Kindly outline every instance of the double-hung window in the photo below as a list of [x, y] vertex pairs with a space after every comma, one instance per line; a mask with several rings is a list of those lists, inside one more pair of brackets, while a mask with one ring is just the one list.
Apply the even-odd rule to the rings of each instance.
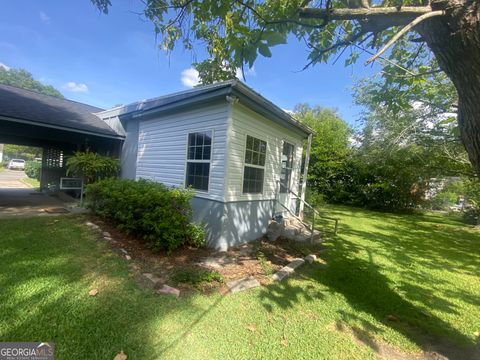
[[266, 155], [267, 143], [264, 141], [247, 135], [246, 143], [245, 160], [243, 184], [243, 193], [246, 194], [250, 193], [254, 194], [263, 193], [263, 188], [265, 168]]
[[186, 173], [186, 187], [191, 187], [198, 190], [208, 192], [209, 184], [210, 165], [212, 144], [212, 131], [205, 131], [203, 132], [197, 132], [189, 133], [188, 138]]

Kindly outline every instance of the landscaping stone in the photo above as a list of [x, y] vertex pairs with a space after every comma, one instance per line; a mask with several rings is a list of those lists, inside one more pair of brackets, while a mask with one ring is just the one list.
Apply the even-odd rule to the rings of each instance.
[[130, 255], [125, 255], [125, 259], [129, 261], [132, 260], [132, 259]]
[[274, 220], [272, 220], [269, 225], [267, 231], [267, 238], [271, 241], [275, 241], [281, 236], [283, 228], [283, 224], [280, 223]]
[[105, 231], [101, 234], [105, 237], [111, 237], [111, 234], [108, 232]]
[[88, 209], [81, 207], [73, 206], [68, 208], [69, 212], [73, 214], [85, 214], [90, 212], [89, 209]]
[[273, 281], [281, 281], [286, 277], [293, 273], [296, 268], [304, 264], [306, 260], [298, 258], [292, 261], [286, 266], [272, 276]]
[[245, 245], [240, 247], [239, 252], [238, 250], [238, 255], [241, 256], [246, 257], [244, 256], [249, 256], [253, 253], [253, 249], [247, 244]]
[[128, 255], [128, 253], [125, 249], [121, 248], [118, 250], [121, 251], [123, 254]]
[[177, 289], [164, 284], [160, 289], [159, 289], [155, 291], [159, 294], [166, 295], [172, 295], [178, 298], [180, 295], [180, 290]]
[[317, 255], [311, 254], [307, 256], [306, 255], [305, 260], [310, 264], [311, 264], [316, 261], [317, 257], [315, 256]]
[[103, 239], [107, 241], [112, 241], [112, 239], [113, 238], [109, 237], [104, 236]]
[[150, 273], [144, 273], [143, 276], [145, 277], [149, 280], [155, 285], [159, 282], [161, 281], [161, 279]]
[[224, 256], [220, 257], [210, 257], [205, 259], [199, 263], [200, 265], [208, 267], [217, 268], [221, 268], [236, 261], [236, 258], [226, 257], [228, 256]]
[[140, 270], [140, 266], [134, 263], [130, 263], [129, 266], [129, 267], [132, 271], [136, 271]]
[[260, 286], [260, 283], [253, 276], [249, 276], [251, 277], [248, 277], [233, 281], [227, 283], [227, 286], [230, 290], [233, 293], [246, 290], [252, 288]]
[[272, 280], [275, 281], [279, 282], [283, 280], [286, 277], [295, 271], [287, 267], [284, 267], [272, 276]]

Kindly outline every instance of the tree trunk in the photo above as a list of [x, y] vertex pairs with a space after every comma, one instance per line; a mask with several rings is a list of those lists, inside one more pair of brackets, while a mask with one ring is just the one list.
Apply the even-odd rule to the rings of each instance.
[[458, 107], [458, 122], [461, 138], [476, 173], [480, 176], [480, 10], [478, 1], [472, 0], [449, 0], [445, 1], [432, 1], [433, 10], [442, 9], [446, 10], [446, 16], [433, 18], [419, 25], [416, 30], [420, 33], [434, 54], [441, 68], [452, 81], [457, 91], [459, 100]]

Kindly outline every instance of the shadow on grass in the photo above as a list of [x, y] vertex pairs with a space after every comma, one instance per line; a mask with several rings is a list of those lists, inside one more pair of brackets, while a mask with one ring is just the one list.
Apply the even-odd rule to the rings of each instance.
[[[187, 328], [191, 331], [221, 300], [212, 301], [207, 309], [199, 307], [189, 297], [181, 299], [159, 296], [150, 291], [142, 290], [131, 280], [125, 262], [110, 251], [102, 251], [102, 245], [97, 244], [89, 233], [73, 220], [59, 218], [63, 225], [57, 224], [45, 228], [45, 219], [12, 220], [1, 222], [2, 230], [0, 261], [1, 266], [0, 275], [0, 341], [50, 341], [56, 344], [55, 354], [58, 358], [97, 359], [110, 359], [123, 349], [130, 359], [158, 358], [186, 336], [185, 326], [179, 326], [175, 321], [176, 316], [185, 317], [191, 321]], [[159, 321], [170, 330], [154, 337]], [[87, 294], [92, 287], [99, 290], [98, 295], [92, 297]], [[184, 313], [193, 314], [187, 318]]]
[[[480, 350], [473, 340], [433, 313], [438, 311], [450, 314], [458, 314], [457, 304], [448, 300], [457, 297], [480, 308], [480, 299], [465, 292], [443, 288], [450, 280], [435, 277], [418, 269], [437, 270], [450, 270], [470, 276], [478, 276], [480, 267], [478, 250], [479, 240], [477, 235], [463, 229], [454, 222], [449, 222], [450, 228], [443, 224], [429, 221], [429, 217], [413, 215], [409, 216], [371, 212], [367, 215], [383, 220], [373, 224], [373, 231], [351, 228], [343, 222], [338, 236], [327, 241], [328, 252], [322, 256], [328, 262], [328, 268], [318, 264], [306, 267], [300, 271], [300, 276], [322, 285], [330, 292], [342, 295], [354, 312], [337, 311], [339, 318], [346, 324], [362, 324], [360, 328], [353, 325], [352, 330], [356, 338], [374, 350], [379, 351], [371, 334], [382, 330], [357, 315], [364, 313], [370, 315], [379, 323], [398, 332], [423, 349], [436, 352], [450, 359], [480, 359]], [[303, 287], [294, 285], [288, 280], [283, 283], [270, 286], [259, 294], [267, 311], [272, 311], [272, 302], [281, 308], [293, 307], [302, 299], [309, 301], [323, 297], [321, 293], [310, 293]], [[385, 266], [390, 266], [389, 271], [397, 271], [402, 280], [394, 282], [384, 274]], [[377, 264], [374, 259], [388, 259]], [[335, 215], [345, 216], [345, 212], [339, 212]], [[354, 242], [351, 238], [361, 239]], [[387, 265], [390, 260], [394, 265]]]

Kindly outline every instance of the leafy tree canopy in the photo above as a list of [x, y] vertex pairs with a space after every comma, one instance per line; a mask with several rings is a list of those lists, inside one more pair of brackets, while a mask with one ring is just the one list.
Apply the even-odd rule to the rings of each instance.
[[62, 94], [56, 89], [50, 85], [45, 85], [38, 81], [33, 78], [32, 74], [25, 70], [21, 69], [10, 69], [8, 70], [0, 66], [0, 84], [8, 85], [34, 91], [47, 95], [64, 98]]
[[[202, 81], [208, 82], [234, 75], [232, 69], [245, 66], [252, 67], [258, 56], [272, 57], [271, 47], [287, 42], [290, 35], [304, 42], [308, 52], [305, 67], [347, 54], [346, 65], [356, 61], [362, 53], [372, 55], [368, 62], [380, 60], [384, 68], [383, 82], [404, 89], [420, 89], [422, 81], [441, 70], [452, 81], [459, 96], [458, 107], [458, 121], [461, 138], [476, 172], [480, 174], [480, 89], [480, 37], [480, 8], [475, 0], [235, 0], [145, 0], [144, 16], [153, 23], [164, 49], [169, 51], [178, 45], [190, 50], [200, 47], [208, 52], [208, 59], [200, 63]], [[110, 0], [90, 0], [106, 14], [110, 5]]]

